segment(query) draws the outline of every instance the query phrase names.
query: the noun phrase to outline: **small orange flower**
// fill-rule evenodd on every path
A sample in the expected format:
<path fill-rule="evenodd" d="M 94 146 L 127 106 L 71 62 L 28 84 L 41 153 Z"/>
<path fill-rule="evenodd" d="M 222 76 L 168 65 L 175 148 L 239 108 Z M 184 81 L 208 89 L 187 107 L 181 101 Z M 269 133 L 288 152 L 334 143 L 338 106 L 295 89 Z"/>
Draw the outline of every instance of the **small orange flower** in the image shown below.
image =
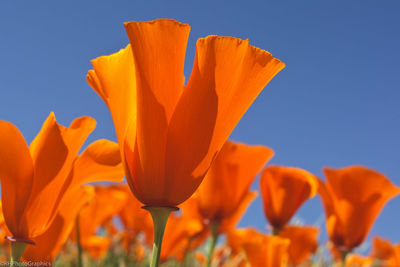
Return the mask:
<path fill-rule="evenodd" d="M 261 266 L 266 267 L 276 267 L 278 266 L 283 267 L 287 266 L 287 262 L 288 256 L 287 252 L 290 242 L 288 239 L 277 236 L 271 236 L 263 234 L 254 229 L 240 229 L 235 231 L 231 231 L 228 235 L 228 244 L 236 252 L 243 250 L 246 254 L 248 261 L 252 267 L 257 267 Z"/>
<path fill-rule="evenodd" d="M 377 266 L 383 265 L 386 267 L 395 267 L 400 266 L 400 244 L 395 245 L 390 242 L 391 241 L 376 236 L 373 240 L 373 244 L 371 253 L 370 257 L 373 259 Z"/>
<path fill-rule="evenodd" d="M 117 136 L 126 170 L 126 178 L 134 195 L 143 203 L 149 206 L 176 206 L 190 197 L 201 183 L 213 160 L 242 116 L 264 87 L 285 65 L 267 52 L 249 45 L 248 41 L 230 37 L 209 36 L 198 40 L 192 73 L 186 85 L 183 73 L 186 46 L 191 26 L 169 19 L 159 19 L 151 22 L 129 22 L 124 24 L 130 40 L 130 45 L 117 53 L 92 60 L 93 70 L 89 71 L 87 79 L 92 88 L 100 95 L 107 105 L 113 118 Z"/>
<path fill-rule="evenodd" d="M 347 168 L 337 169 L 323 168 L 327 179 L 326 184 L 320 181 L 319 191 L 324 205 L 327 222 L 327 229 L 330 239 L 339 251 L 348 252 L 362 243 L 367 236 L 374 221 L 388 200 L 400 193 L 400 188 L 394 185 L 382 174 L 370 169 L 359 166 L 352 166 Z"/>
<path fill-rule="evenodd" d="M 288 250 L 289 259 L 289 263 L 294 266 L 299 265 L 310 258 L 316 251 L 318 247 L 318 237 L 319 229 L 315 227 L 307 226 L 285 226 L 283 230 L 279 234 L 280 237 L 286 238 L 290 240 L 290 244 Z"/>
<path fill-rule="evenodd" d="M 68 192 L 61 203 L 60 208 L 50 227 L 42 234 L 34 239 L 36 244 L 33 246 L 28 246 L 21 258 L 25 261 L 40 261 L 52 263 L 55 259 L 63 245 L 66 241 L 74 226 L 76 216 L 81 208 L 90 200 L 94 197 L 94 192 L 93 188 L 89 186 L 79 187 Z"/>
<path fill-rule="evenodd" d="M 120 161 L 117 145 L 109 141 L 103 140 L 95 142 L 91 147 L 86 150 L 84 158 L 77 155 L 88 135 L 95 129 L 95 120 L 89 117 L 82 117 L 74 120 L 68 128 L 57 124 L 54 114 L 52 112 L 45 122 L 40 132 L 28 147 L 22 135 L 14 125 L 5 121 L 0 121 L 0 171 L 3 209 L 6 223 L 13 236 L 13 240 L 30 243 L 36 237 L 44 233 L 49 227 L 55 218 L 61 202 L 68 191 L 84 183 L 103 179 L 99 173 L 103 174 L 104 169 L 112 171 L 117 175 L 113 178 L 117 181 L 121 180 L 121 170 L 115 172 L 115 167 Z M 110 148 L 109 153 L 98 158 L 98 151 L 103 151 L 104 146 Z M 86 168 L 88 161 L 94 161 L 98 164 L 93 164 L 90 168 Z M 110 160 L 106 166 L 102 164 L 104 160 Z M 83 171 L 75 171 L 84 167 Z"/>
<path fill-rule="evenodd" d="M 302 204 L 308 199 L 312 197 L 317 193 L 318 183 L 314 175 L 302 169 L 290 167 L 276 166 L 269 166 L 261 173 L 260 188 L 263 200 L 264 212 L 269 222 L 277 232 L 278 231 L 283 228 L 290 220 Z"/>
<path fill-rule="evenodd" d="M 272 157 L 274 152 L 271 149 L 264 146 L 253 146 L 227 141 L 216 158 L 211 166 L 209 171 L 198 189 L 194 198 L 198 200 L 198 209 L 204 220 L 212 224 L 217 224 L 219 233 L 226 230 L 233 229 L 251 201 L 254 199 L 257 193 L 248 191 L 257 174 L 262 168 Z"/>

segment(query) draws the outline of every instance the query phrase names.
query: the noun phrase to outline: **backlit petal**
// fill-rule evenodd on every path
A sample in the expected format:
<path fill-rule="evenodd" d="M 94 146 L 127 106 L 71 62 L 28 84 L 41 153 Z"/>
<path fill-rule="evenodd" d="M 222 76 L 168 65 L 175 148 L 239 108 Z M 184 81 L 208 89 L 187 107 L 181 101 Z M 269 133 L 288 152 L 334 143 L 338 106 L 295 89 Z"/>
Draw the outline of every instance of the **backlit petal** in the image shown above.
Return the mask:
<path fill-rule="evenodd" d="M 26 216 L 29 220 L 23 228 L 30 229 L 31 238 L 43 233 L 48 227 L 55 215 L 66 189 L 67 179 L 72 167 L 72 165 L 81 147 L 90 133 L 92 132 L 96 125 L 96 121 L 89 117 L 82 117 L 74 120 L 68 128 L 58 124 L 56 121 L 53 113 L 51 113 L 45 122 L 40 132 L 32 142 L 30 148 L 35 170 L 35 177 L 33 185 L 31 197 L 29 201 Z"/>
<path fill-rule="evenodd" d="M 136 125 L 136 79 L 134 62 L 131 48 L 129 44 L 127 47 L 112 55 L 99 57 L 91 61 L 94 70 L 88 71 L 87 80 L 90 85 L 101 97 L 108 107 L 111 113 L 115 127 L 118 142 L 120 145 L 122 154 L 125 135 L 128 136 L 127 142 L 132 151 L 134 145 Z M 127 127 L 132 123 L 132 127 Z M 131 130 L 128 133 L 128 128 Z"/>
<path fill-rule="evenodd" d="M 124 171 L 121 163 L 121 159 L 118 144 L 103 138 L 102 140 L 98 140 L 89 145 L 77 159 L 74 165 L 72 182 L 71 187 L 88 183 L 99 181 L 108 181 L 121 182 L 124 177 Z"/>
<path fill-rule="evenodd" d="M 167 185 L 171 188 L 179 187 L 180 191 L 168 190 L 168 197 L 172 202 L 179 203 L 188 198 L 195 190 L 200 183 L 216 154 L 221 148 L 240 119 L 267 83 L 283 68 L 284 64 L 267 52 L 249 45 L 247 41 L 229 37 L 211 36 L 197 41 L 195 60 L 190 78 L 172 116 L 168 132 L 166 176 L 168 180 Z"/>
<path fill-rule="evenodd" d="M 25 229 L 18 228 L 22 219 L 24 211 L 30 195 L 33 181 L 33 164 L 28 147 L 23 136 L 19 131 L 12 123 L 5 121 L 0 121 L 0 170 L 1 186 L 2 206 L 5 220 L 8 227 L 15 237 L 24 238 L 29 238 L 28 234 Z"/>
<path fill-rule="evenodd" d="M 149 22 L 129 22 L 125 24 L 132 48 L 137 80 L 137 133 L 134 154 L 130 159 L 127 155 L 127 163 L 134 181 L 129 183 L 139 200 L 149 205 L 167 205 L 176 203 L 165 203 L 166 187 L 169 182 L 165 177 L 165 157 L 168 123 L 184 87 L 183 68 L 187 41 L 190 29 L 189 25 L 179 23 L 173 20 L 162 19 Z"/>

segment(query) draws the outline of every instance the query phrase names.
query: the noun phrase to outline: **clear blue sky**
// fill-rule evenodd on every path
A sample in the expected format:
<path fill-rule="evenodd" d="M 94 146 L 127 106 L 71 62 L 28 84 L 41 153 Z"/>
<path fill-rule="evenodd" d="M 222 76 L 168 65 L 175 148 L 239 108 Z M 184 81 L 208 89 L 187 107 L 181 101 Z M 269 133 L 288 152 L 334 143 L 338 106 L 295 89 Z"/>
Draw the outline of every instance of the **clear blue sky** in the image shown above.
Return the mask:
<path fill-rule="evenodd" d="M 117 51 L 129 42 L 122 23 L 131 20 L 149 20 L 166 17 L 190 24 L 192 28 L 187 51 L 185 75 L 189 76 L 193 60 L 196 40 L 209 34 L 226 35 L 250 39 L 250 43 L 269 51 L 288 66 L 272 80 L 245 115 L 232 134 L 231 139 L 251 144 L 263 144 L 271 147 L 277 152 L 271 163 L 301 167 L 321 177 L 323 166 L 342 167 L 354 164 L 365 165 L 386 174 L 395 184 L 400 185 L 400 33 L 400 2 L 396 1 L 209 1 L 65 1 L 17 1 L 0 1 L 0 119 L 11 121 L 20 129 L 30 143 L 50 111 L 54 111 L 58 120 L 65 125 L 77 116 L 90 115 L 98 121 L 98 126 L 88 141 L 104 138 L 115 140 L 114 128 L 107 108 L 86 82 L 86 73 L 91 68 L 90 59 Z M 395 242 L 400 242 L 400 197 L 396 197 L 386 206 L 376 222 L 371 234 L 378 234 Z M 266 224 L 262 211 L 261 198 L 257 198 L 239 225 L 264 228 Z M 303 207 L 298 214 L 306 224 L 314 224 L 324 211 L 317 196 Z M 258 188 L 258 179 L 253 187 Z"/>

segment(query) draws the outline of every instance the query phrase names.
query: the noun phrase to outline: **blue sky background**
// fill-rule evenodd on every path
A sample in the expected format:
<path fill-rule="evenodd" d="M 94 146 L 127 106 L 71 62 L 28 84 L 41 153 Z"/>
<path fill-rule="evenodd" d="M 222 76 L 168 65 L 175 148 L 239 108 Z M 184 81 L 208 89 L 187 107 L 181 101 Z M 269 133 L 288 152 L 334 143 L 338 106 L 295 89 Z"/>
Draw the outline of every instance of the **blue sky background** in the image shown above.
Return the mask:
<path fill-rule="evenodd" d="M 158 18 L 173 18 L 192 26 L 187 50 L 185 76 L 189 77 L 193 61 L 196 39 L 213 34 L 249 38 L 251 44 L 266 50 L 286 63 L 287 67 L 272 80 L 245 115 L 232 134 L 231 139 L 251 144 L 263 144 L 271 147 L 277 152 L 271 163 L 300 167 L 322 177 L 322 166 L 342 167 L 354 164 L 364 165 L 386 174 L 395 184 L 400 185 L 400 64 L 399 1 L 161 1 L 55 1 L 43 0 L 39 1 L 0 1 L 0 119 L 14 122 L 30 143 L 50 111 L 54 111 L 59 122 L 65 125 L 77 116 L 90 115 L 97 120 L 98 126 L 87 142 L 101 138 L 116 139 L 108 108 L 86 82 L 86 73 L 91 68 L 90 59 L 115 52 L 129 43 L 122 22 L 127 21 L 151 20 Z M 375 223 L 370 235 L 378 234 L 395 242 L 400 242 L 400 196 L 389 202 Z M 302 207 L 298 215 L 306 225 L 321 222 L 323 211 L 319 197 L 315 197 Z M 262 230 L 267 223 L 263 216 L 261 201 L 259 197 L 251 206 L 239 226 L 255 226 Z M 258 178 L 253 186 L 258 189 Z"/>

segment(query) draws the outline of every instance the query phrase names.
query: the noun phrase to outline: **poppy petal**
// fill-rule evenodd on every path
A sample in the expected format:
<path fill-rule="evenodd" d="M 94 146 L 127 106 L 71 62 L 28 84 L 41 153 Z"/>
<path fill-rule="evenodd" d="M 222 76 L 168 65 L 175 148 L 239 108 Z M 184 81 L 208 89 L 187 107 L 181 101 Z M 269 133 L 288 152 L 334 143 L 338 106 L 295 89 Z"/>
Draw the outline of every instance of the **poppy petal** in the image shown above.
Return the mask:
<path fill-rule="evenodd" d="M 206 38 L 198 40 L 192 73 L 170 122 L 166 154 L 167 166 L 166 175 L 169 179 L 167 185 L 171 188 L 179 187 L 183 189 L 178 193 L 170 191 L 169 198 L 178 203 L 182 202 L 192 194 L 200 183 L 216 154 L 221 148 L 240 119 L 267 83 L 283 68 L 284 64 L 267 52 L 249 45 L 247 41 L 229 37 L 210 36 Z M 189 177 L 184 179 L 180 177 Z"/>
<path fill-rule="evenodd" d="M 87 81 L 92 88 L 99 94 L 110 110 L 116 130 L 117 140 L 121 147 L 121 153 L 123 150 L 123 145 L 125 136 L 129 136 L 128 142 L 130 148 L 133 149 L 134 139 L 136 126 L 136 84 L 135 67 L 131 48 L 129 44 L 127 47 L 112 55 L 99 57 L 91 61 L 93 69 L 88 72 Z M 133 127 L 127 127 L 132 123 Z"/>
<path fill-rule="evenodd" d="M 124 171 L 121 163 L 121 159 L 118 144 L 103 138 L 102 140 L 98 140 L 89 145 L 77 159 L 74 164 L 73 177 L 71 187 L 97 181 L 106 181 L 121 182 L 124 177 Z"/>
<path fill-rule="evenodd" d="M 27 233 L 23 232 L 20 232 L 19 224 L 23 216 L 24 210 L 30 196 L 33 180 L 34 173 L 32 160 L 29 151 L 28 147 L 23 136 L 17 128 L 12 123 L 5 121 L 0 121 L 0 168 L 1 186 L 2 206 L 5 220 L 8 227 L 15 237 L 24 238 L 28 238 Z"/>
<path fill-rule="evenodd" d="M 169 182 L 164 180 L 165 174 L 165 154 L 168 123 L 184 87 L 183 67 L 190 26 L 168 19 L 163 19 L 149 22 L 129 22 L 124 24 L 131 43 L 137 80 L 137 133 L 135 147 L 133 155 L 126 155 L 128 168 L 132 173 L 131 177 L 135 181 L 129 181 L 132 190 L 141 202 L 151 205 L 168 205 L 165 200 L 165 185 Z"/>
<path fill-rule="evenodd" d="M 33 185 L 31 197 L 28 204 L 26 218 L 29 218 L 29 222 L 21 221 L 26 224 L 23 228 L 29 229 L 32 238 L 44 232 L 51 222 L 55 215 L 66 189 L 67 178 L 70 172 L 73 163 L 81 147 L 90 133 L 92 132 L 96 125 L 96 121 L 89 117 L 82 117 L 74 120 L 68 128 L 58 124 L 53 113 L 51 113 L 45 122 L 40 132 L 32 142 L 30 146 L 30 150 L 35 168 L 35 179 Z"/>

